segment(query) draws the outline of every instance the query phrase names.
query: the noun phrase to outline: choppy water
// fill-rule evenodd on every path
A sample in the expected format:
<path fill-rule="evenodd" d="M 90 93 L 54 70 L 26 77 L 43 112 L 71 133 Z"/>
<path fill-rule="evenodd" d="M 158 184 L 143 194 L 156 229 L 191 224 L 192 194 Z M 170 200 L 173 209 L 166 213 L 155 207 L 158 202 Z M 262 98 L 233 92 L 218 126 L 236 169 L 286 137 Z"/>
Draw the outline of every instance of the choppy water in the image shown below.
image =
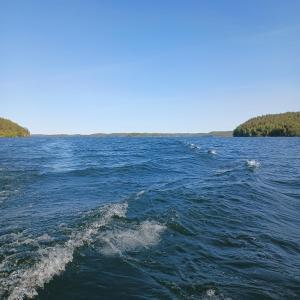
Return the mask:
<path fill-rule="evenodd" d="M 0 139 L 0 299 L 26 299 L 34 297 L 40 299 L 218 299 L 300 299 L 300 138 L 98 138 L 86 137 L 48 138 L 35 137 L 23 139 Z"/>

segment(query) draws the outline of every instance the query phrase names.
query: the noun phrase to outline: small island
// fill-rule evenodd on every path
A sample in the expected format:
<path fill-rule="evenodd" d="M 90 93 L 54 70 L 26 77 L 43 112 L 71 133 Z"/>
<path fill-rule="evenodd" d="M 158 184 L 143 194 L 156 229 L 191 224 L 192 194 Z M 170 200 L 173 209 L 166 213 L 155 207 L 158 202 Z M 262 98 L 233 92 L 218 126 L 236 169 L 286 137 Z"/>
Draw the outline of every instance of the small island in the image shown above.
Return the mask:
<path fill-rule="evenodd" d="M 286 113 L 274 114 L 270 114 L 256 117 L 250 119 L 244 123 L 238 126 L 233 132 L 233 136 L 238 137 L 245 137 L 268 136 L 278 137 L 280 136 L 291 137 L 300 136 L 300 112 L 288 112 Z"/>
<path fill-rule="evenodd" d="M 0 118 L 0 137 L 22 137 L 29 136 L 30 134 L 29 130 L 23 127 L 22 127 L 16 123 L 4 118 Z"/>

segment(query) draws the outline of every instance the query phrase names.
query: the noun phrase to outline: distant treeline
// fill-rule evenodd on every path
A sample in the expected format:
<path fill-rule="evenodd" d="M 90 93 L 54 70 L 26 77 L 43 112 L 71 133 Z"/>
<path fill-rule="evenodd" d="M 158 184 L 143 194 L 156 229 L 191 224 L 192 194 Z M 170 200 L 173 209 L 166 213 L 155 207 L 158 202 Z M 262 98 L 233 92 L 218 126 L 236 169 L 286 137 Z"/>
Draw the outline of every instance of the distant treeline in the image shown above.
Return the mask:
<path fill-rule="evenodd" d="M 233 135 L 233 131 L 212 131 L 207 134 L 205 135 L 220 137 L 232 137 Z"/>
<path fill-rule="evenodd" d="M 288 113 L 275 114 L 271 114 L 257 117 L 250 119 L 244 123 L 240 125 L 233 131 L 233 135 L 236 136 L 248 137 L 253 136 L 300 136 L 300 112 L 286 112 Z"/>
<path fill-rule="evenodd" d="M 0 119 L 0 137 L 20 137 L 29 136 L 30 134 L 29 130 L 20 126 L 17 124 L 7 119 L 1 118 Z"/>
<path fill-rule="evenodd" d="M 207 137 L 211 136 L 218 137 L 232 137 L 232 131 L 211 131 L 213 132 L 205 133 L 150 133 L 141 133 L 137 132 L 121 133 L 105 133 L 83 134 L 56 134 L 52 135 L 34 134 L 31 136 L 36 137 L 40 136 L 55 137 L 85 137 L 83 136 L 90 137 L 135 137 L 188 137 Z"/>
<path fill-rule="evenodd" d="M 188 137 L 209 136 L 223 136 L 225 137 L 232 136 L 232 131 L 211 131 L 213 132 L 205 133 L 150 133 L 145 132 L 143 133 L 136 132 L 126 133 L 108 133 L 110 134 L 99 133 L 91 134 L 90 136 L 104 137 L 106 136 L 127 137 Z"/>

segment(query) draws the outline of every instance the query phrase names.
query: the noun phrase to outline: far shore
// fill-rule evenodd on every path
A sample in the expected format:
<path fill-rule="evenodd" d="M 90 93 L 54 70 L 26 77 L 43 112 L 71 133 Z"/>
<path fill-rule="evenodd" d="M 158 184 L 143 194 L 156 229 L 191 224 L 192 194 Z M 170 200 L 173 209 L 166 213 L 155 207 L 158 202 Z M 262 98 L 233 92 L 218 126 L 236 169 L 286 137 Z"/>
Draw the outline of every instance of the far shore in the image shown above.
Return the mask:
<path fill-rule="evenodd" d="M 232 131 L 212 131 L 214 132 L 204 133 L 140 133 L 136 132 L 130 133 L 105 133 L 83 134 L 32 134 L 29 136 L 34 137 L 74 137 L 78 136 L 87 137 L 184 137 L 189 136 L 187 137 L 208 136 L 230 137 L 234 136 Z"/>

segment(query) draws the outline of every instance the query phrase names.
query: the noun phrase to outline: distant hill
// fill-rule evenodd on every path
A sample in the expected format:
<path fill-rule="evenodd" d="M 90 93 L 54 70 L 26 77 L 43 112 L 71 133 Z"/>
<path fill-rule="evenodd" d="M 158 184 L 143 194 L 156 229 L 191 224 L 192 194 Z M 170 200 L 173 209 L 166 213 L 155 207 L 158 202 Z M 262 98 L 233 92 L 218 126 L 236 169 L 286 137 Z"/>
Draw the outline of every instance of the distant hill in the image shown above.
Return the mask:
<path fill-rule="evenodd" d="M 24 128 L 17 124 L 7 119 L 1 118 L 0 119 L 0 137 L 20 137 L 29 136 L 30 134 L 29 130 L 25 128 Z"/>
<path fill-rule="evenodd" d="M 242 137 L 259 136 L 300 136 L 300 112 L 288 112 L 286 113 L 265 115 L 253 118 L 240 125 L 233 131 L 233 135 Z"/>
<path fill-rule="evenodd" d="M 207 137 L 211 136 L 220 137 L 231 137 L 232 135 L 232 131 L 211 131 L 213 132 L 205 133 L 162 133 L 140 132 L 131 132 L 125 133 L 127 132 L 104 133 L 82 134 L 56 134 L 50 135 L 36 134 L 31 135 L 33 136 L 44 136 L 65 137 L 81 136 L 100 137 Z"/>
<path fill-rule="evenodd" d="M 91 134 L 88 136 L 101 137 L 109 137 L 113 136 L 118 137 L 188 137 L 209 136 L 232 136 L 232 131 L 211 131 L 213 132 L 205 133 L 163 133 L 139 132 L 117 133 L 97 133 Z"/>
<path fill-rule="evenodd" d="M 232 137 L 233 135 L 233 131 L 211 131 L 213 132 L 209 132 L 207 135 L 215 136 L 220 137 Z"/>

